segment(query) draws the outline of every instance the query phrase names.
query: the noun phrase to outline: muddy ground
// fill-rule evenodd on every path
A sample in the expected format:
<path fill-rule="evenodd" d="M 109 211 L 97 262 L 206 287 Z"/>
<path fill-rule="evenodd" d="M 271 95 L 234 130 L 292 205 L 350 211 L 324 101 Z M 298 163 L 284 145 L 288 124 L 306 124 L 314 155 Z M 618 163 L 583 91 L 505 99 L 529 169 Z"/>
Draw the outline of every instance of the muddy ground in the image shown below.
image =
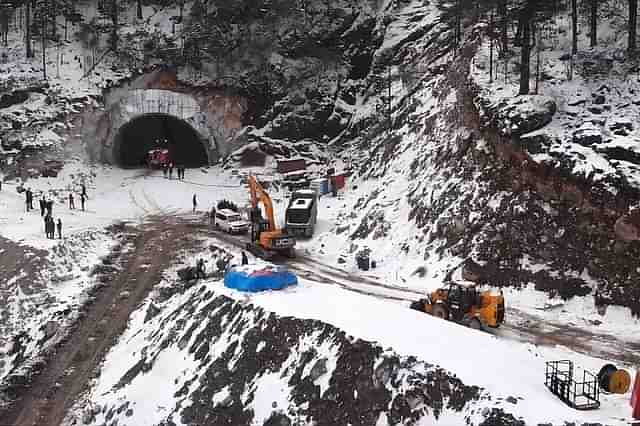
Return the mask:
<path fill-rule="evenodd" d="M 176 251 L 196 246 L 196 238 L 190 227 L 166 217 L 149 219 L 147 223 L 138 227 L 127 226 L 133 248 L 117 258 L 117 265 L 103 264 L 102 268 L 105 272 L 100 279 L 105 284 L 96 291 L 94 300 L 86 307 L 80 320 L 69 332 L 68 336 L 47 359 L 46 367 L 29 382 L 17 383 L 6 391 L 12 394 L 14 401 L 4 412 L 0 411 L 1 426 L 32 426 L 59 425 L 71 405 L 86 387 L 96 371 L 105 354 L 125 329 L 131 313 L 136 309 L 162 277 L 163 270 L 174 261 Z"/>

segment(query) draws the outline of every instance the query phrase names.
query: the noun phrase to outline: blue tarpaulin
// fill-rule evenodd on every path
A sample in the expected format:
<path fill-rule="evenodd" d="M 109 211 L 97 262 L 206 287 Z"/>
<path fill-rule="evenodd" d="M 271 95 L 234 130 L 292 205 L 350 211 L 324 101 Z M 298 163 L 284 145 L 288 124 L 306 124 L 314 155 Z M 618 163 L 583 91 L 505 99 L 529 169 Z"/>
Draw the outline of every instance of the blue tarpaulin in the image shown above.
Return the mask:
<path fill-rule="evenodd" d="M 291 272 L 284 266 L 268 265 L 245 265 L 241 266 L 232 266 L 226 273 L 224 279 L 224 286 L 242 291 L 255 292 L 267 290 L 279 290 L 298 283 L 296 275 Z"/>

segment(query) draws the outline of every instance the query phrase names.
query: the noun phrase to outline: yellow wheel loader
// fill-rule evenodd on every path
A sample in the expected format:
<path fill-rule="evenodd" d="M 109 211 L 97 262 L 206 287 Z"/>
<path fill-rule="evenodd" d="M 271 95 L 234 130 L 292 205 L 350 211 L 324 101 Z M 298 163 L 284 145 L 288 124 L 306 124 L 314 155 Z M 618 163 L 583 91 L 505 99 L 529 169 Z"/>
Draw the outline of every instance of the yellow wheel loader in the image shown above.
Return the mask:
<path fill-rule="evenodd" d="M 475 283 L 458 283 L 454 282 L 427 295 L 428 297 L 412 303 L 410 308 L 424 312 L 443 319 L 457 322 L 475 329 L 481 329 L 485 327 L 498 328 L 504 321 L 505 309 L 504 298 L 501 291 L 499 295 L 489 291 L 480 291 Z"/>

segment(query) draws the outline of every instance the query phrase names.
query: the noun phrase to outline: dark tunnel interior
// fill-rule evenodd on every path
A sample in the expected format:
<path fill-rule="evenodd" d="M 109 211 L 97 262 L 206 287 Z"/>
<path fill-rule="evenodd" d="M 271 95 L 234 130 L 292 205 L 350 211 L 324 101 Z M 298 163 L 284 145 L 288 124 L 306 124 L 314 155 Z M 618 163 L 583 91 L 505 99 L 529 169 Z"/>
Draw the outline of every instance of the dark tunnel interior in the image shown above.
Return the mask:
<path fill-rule="evenodd" d="M 207 152 L 198 132 L 189 124 L 183 120 L 169 115 L 161 114 L 147 114 L 135 118 L 121 127 L 116 136 L 114 143 L 114 158 L 118 165 L 124 168 L 136 168 L 145 166 L 148 152 L 153 149 L 162 148 L 168 149 L 171 160 L 174 164 L 189 167 L 200 167 L 208 164 L 208 157 Z"/>

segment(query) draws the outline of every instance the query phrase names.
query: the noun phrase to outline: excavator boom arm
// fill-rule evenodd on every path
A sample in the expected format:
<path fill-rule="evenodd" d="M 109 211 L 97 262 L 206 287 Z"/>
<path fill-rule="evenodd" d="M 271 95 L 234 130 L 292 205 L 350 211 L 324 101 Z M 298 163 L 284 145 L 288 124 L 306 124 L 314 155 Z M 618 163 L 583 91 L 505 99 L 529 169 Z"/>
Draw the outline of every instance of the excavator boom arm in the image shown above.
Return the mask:
<path fill-rule="evenodd" d="M 276 230 L 276 226 L 272 201 L 268 194 L 255 178 L 254 176 L 250 175 L 248 179 L 251 196 L 251 204 L 254 209 L 258 207 L 260 201 L 265 207 L 267 219 L 269 224 L 269 231 L 273 231 Z"/>

